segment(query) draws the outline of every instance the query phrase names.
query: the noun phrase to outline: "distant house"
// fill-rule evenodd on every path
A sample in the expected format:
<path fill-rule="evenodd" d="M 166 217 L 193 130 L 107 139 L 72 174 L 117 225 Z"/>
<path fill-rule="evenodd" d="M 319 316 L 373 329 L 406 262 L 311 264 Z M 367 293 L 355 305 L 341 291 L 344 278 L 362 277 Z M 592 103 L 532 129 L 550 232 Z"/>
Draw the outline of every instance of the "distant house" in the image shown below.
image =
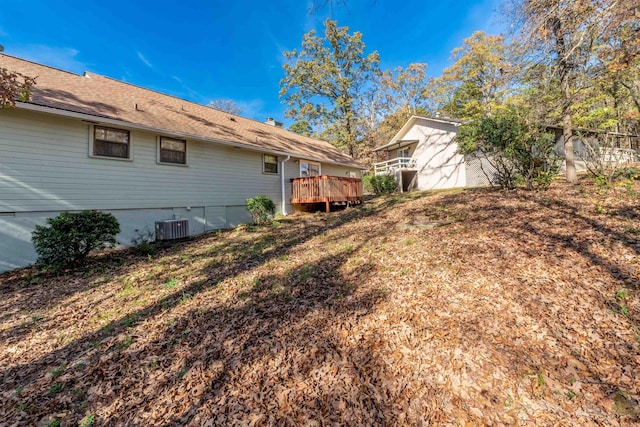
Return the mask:
<path fill-rule="evenodd" d="M 494 181 L 495 170 L 486 159 L 470 159 L 458 153 L 458 146 L 455 139 L 462 121 L 445 118 L 436 118 L 412 116 L 388 144 L 373 149 L 377 154 L 385 159 L 374 163 L 374 171 L 376 175 L 389 174 L 394 175 L 402 191 L 442 189 L 448 188 L 485 186 Z M 628 163 L 638 161 L 638 136 L 581 129 L 576 129 L 575 156 L 577 171 L 586 171 L 587 164 L 586 159 L 597 154 L 601 161 L 609 162 Z M 556 150 L 559 156 L 564 156 L 564 147 L 561 129 L 555 126 L 548 126 L 548 131 L 556 135 Z M 589 152 L 588 147 L 598 147 L 598 141 L 602 139 L 604 134 L 615 141 L 610 148 L 598 148 L 597 153 Z"/>
<path fill-rule="evenodd" d="M 121 224 L 120 244 L 126 245 L 139 233 L 154 232 L 155 221 L 186 219 L 190 236 L 250 221 L 245 199 L 263 194 L 274 200 L 280 213 L 292 212 L 293 204 L 303 203 L 352 201 L 361 198 L 360 165 L 328 143 L 287 131 L 277 122 L 262 123 L 92 73 L 78 75 L 0 53 L 0 66 L 37 79 L 30 102 L 18 102 L 16 108 L 0 109 L 0 272 L 30 264 L 37 258 L 30 238 L 35 226 L 62 212 L 94 209 L 112 212 Z M 321 191 L 330 181 L 334 192 L 331 199 Z M 350 191 L 346 199 L 340 195 L 344 188 Z M 315 191 L 312 198 L 304 192 Z M 293 190 L 301 199 L 292 198 Z"/>
<path fill-rule="evenodd" d="M 450 119 L 413 116 L 407 122 L 392 139 L 389 143 L 375 149 L 375 152 L 383 154 L 386 159 L 374 164 L 375 174 L 391 174 L 395 176 L 398 183 L 403 191 L 425 190 L 484 185 L 489 185 L 489 180 L 475 167 L 475 163 L 465 162 L 464 156 L 457 153 L 458 147 L 455 140 L 461 121 Z"/>

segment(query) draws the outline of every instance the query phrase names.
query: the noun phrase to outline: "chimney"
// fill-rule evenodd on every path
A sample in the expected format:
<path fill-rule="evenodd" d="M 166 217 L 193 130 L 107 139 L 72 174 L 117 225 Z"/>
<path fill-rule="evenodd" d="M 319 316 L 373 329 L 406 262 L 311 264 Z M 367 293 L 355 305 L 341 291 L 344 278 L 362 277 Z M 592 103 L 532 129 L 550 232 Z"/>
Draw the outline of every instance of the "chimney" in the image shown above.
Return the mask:
<path fill-rule="evenodd" d="M 268 117 L 265 122 L 267 124 L 272 126 L 281 128 L 283 127 L 283 123 L 275 120 L 273 118 L 269 117 Z"/>

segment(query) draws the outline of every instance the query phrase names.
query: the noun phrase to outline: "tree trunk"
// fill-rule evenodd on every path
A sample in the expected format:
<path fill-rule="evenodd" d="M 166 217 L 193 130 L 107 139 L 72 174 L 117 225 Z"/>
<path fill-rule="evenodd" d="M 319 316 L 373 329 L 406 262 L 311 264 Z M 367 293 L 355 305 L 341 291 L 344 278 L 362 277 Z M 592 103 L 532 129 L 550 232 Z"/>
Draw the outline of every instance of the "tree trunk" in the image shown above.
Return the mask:
<path fill-rule="evenodd" d="M 565 160 L 566 180 L 570 183 L 577 183 L 577 177 L 574 159 L 574 148 L 573 139 L 572 118 L 570 109 L 571 103 L 571 93 L 569 71 L 566 63 L 561 62 L 561 85 L 563 100 L 562 117 Z"/>
<path fill-rule="evenodd" d="M 577 183 L 577 177 L 574 160 L 574 152 L 571 107 L 572 100 L 571 85 L 571 80 L 572 64 L 567 57 L 567 49 L 564 37 L 564 32 L 561 19 L 556 16 L 552 27 L 556 41 L 558 72 L 559 72 L 562 97 L 562 115 L 564 146 L 565 160 L 566 178 L 567 182 L 573 183 Z"/>
<path fill-rule="evenodd" d="M 566 177 L 567 182 L 574 183 L 578 182 L 574 160 L 574 146 L 573 141 L 572 120 L 570 112 L 568 109 L 563 113 L 563 127 L 564 149 L 565 155 Z"/>

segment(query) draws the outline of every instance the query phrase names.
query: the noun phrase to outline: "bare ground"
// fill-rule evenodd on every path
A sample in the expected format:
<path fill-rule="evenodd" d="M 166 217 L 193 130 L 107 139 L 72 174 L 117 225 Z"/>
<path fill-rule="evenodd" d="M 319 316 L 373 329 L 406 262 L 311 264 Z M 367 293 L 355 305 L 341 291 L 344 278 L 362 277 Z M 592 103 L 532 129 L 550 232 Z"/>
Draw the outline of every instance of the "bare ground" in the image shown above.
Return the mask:
<path fill-rule="evenodd" d="M 54 276 L 31 268 L 0 275 L 0 425 L 98 425 L 630 425 L 640 423 L 640 292 L 640 185 L 598 192 L 587 179 L 577 186 L 556 183 L 549 192 L 473 190 L 413 194 L 374 199 L 362 207 L 329 214 L 297 215 L 271 227 L 244 227 L 161 248 L 148 256 L 120 250 L 94 257 L 86 268 Z"/>

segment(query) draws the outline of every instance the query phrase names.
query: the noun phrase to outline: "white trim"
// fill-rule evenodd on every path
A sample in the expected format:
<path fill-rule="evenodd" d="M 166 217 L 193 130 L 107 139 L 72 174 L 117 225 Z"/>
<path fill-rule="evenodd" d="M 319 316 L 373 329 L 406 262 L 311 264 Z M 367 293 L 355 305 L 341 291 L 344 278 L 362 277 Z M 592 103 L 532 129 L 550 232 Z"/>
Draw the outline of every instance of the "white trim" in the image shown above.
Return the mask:
<path fill-rule="evenodd" d="M 266 175 L 278 175 L 280 171 L 280 162 L 278 156 L 274 156 L 273 154 L 266 153 L 262 153 L 262 173 Z M 267 172 L 265 169 L 265 156 L 270 156 L 275 157 L 276 164 L 277 168 L 277 172 Z"/>
<path fill-rule="evenodd" d="M 96 124 L 89 124 L 89 130 L 88 141 L 89 139 L 88 155 L 90 158 L 99 159 L 119 161 L 129 162 L 133 162 L 133 154 L 132 133 L 129 129 L 124 129 L 112 128 L 118 130 L 127 131 L 129 135 L 128 150 L 128 156 L 127 158 L 107 156 L 98 155 L 94 154 L 95 132 L 95 128 Z M 109 127 L 107 126 L 96 125 L 102 127 Z"/>
<path fill-rule="evenodd" d="M 397 158 L 404 157 L 410 157 L 409 152 L 410 154 L 410 151 L 409 146 L 405 146 L 403 147 L 398 149 L 397 152 Z"/>
<path fill-rule="evenodd" d="M 161 157 L 160 156 L 161 143 L 162 135 L 158 135 L 156 138 L 156 164 L 161 165 L 173 166 L 184 167 L 189 167 L 189 154 L 188 141 L 185 139 L 180 139 L 173 137 L 163 137 L 172 140 L 185 141 L 185 163 L 180 163 L 164 162 L 160 161 Z"/>
<path fill-rule="evenodd" d="M 286 205 L 285 180 L 285 166 L 284 164 L 292 158 L 288 156 L 280 162 L 281 168 L 280 166 L 281 188 L 281 201 L 282 205 L 281 212 L 283 216 L 287 216 Z"/>
<path fill-rule="evenodd" d="M 318 176 L 322 175 L 321 168 L 322 166 L 320 162 L 316 162 L 304 160 L 301 159 L 299 162 L 299 173 L 300 177 L 303 177 L 302 172 L 302 164 L 305 163 L 307 164 L 307 171 L 308 169 L 308 165 L 312 164 L 314 165 L 318 165 Z M 306 175 L 309 176 L 311 175 Z"/>
<path fill-rule="evenodd" d="M 464 123 L 459 121 L 436 118 L 432 118 L 421 116 L 417 116 L 415 115 L 408 119 L 408 120 L 398 132 L 394 136 L 389 143 L 379 147 L 373 149 L 372 152 L 380 151 L 390 147 L 396 144 L 400 138 L 400 136 L 405 134 L 414 123 L 418 120 L 422 120 L 446 124 L 453 126 L 457 128 Z"/>
<path fill-rule="evenodd" d="M 124 121 L 115 119 L 70 111 L 28 103 L 17 101 L 15 107 L 22 109 L 84 120 L 90 123 L 126 127 L 132 129 L 145 131 L 156 134 L 160 133 L 181 138 L 219 144 L 227 146 L 245 149 L 256 152 L 273 154 L 279 156 L 289 156 L 300 158 L 300 154 L 258 147 L 242 143 L 229 141 L 213 138 L 207 138 L 194 134 L 173 131 Z M 319 162 L 355 168 L 360 168 L 362 165 L 343 163 L 329 160 L 310 157 L 304 157 L 312 162 Z"/>

